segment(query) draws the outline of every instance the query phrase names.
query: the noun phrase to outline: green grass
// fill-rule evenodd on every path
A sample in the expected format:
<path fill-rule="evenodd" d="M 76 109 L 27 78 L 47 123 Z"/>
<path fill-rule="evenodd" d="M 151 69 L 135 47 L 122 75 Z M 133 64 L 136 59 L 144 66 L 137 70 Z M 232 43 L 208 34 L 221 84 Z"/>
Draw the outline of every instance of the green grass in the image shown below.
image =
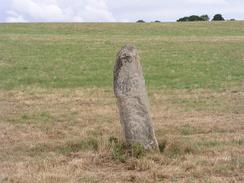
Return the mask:
<path fill-rule="evenodd" d="M 188 124 L 184 125 L 183 126 L 179 128 L 179 130 L 181 134 L 182 135 L 186 135 L 184 136 L 188 135 L 191 135 L 197 132 L 198 130 L 190 125 Z"/>
<path fill-rule="evenodd" d="M 7 121 L 13 124 L 27 124 L 36 123 L 34 122 L 39 123 L 48 123 L 53 121 L 54 117 L 48 112 L 43 112 L 39 113 L 26 113 L 19 115 L 21 116 L 16 116 L 8 118 Z"/>
<path fill-rule="evenodd" d="M 84 139 L 79 141 L 73 142 L 67 142 L 66 144 L 60 145 L 40 144 L 30 149 L 26 149 L 27 153 L 31 156 L 34 156 L 39 155 L 42 153 L 55 152 L 66 155 L 72 153 L 78 152 L 84 150 L 82 151 L 87 151 L 91 150 L 96 151 L 98 150 L 98 140 L 94 138 L 87 138 L 89 139 Z M 22 146 L 21 148 L 23 148 Z"/>
<path fill-rule="evenodd" d="M 147 84 L 151 88 L 184 89 L 194 89 L 198 88 L 211 89 L 224 89 L 230 87 L 240 86 L 244 80 L 244 22 L 240 21 L 235 22 L 193 23 L 178 23 L 118 24 L 107 23 L 99 24 L 0 24 L 0 88 L 5 90 L 31 87 L 52 88 L 100 87 L 103 88 L 111 88 L 113 75 L 113 67 L 117 51 L 126 43 L 131 42 L 135 44 L 139 49 L 144 72 Z"/>

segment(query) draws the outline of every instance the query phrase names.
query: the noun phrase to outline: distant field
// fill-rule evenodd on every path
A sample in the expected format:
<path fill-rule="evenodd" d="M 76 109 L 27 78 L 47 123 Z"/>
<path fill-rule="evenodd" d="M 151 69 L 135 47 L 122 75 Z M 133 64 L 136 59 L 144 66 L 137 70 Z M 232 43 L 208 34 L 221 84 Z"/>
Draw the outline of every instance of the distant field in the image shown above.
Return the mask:
<path fill-rule="evenodd" d="M 120 47 L 129 42 L 134 43 L 140 51 L 146 79 L 149 87 L 156 88 L 176 88 L 180 89 L 203 88 L 227 88 L 231 86 L 239 86 L 244 81 L 244 22 L 223 22 L 219 23 L 170 23 L 130 24 L 0 24 L 0 89 L 11 89 L 23 87 L 61 88 L 90 87 L 111 87 L 112 83 L 112 71 L 116 53 Z"/>
<path fill-rule="evenodd" d="M 215 183 L 244 182 L 244 21 L 223 22 L 165 23 L 152 23 L 140 24 L 136 23 L 64 24 L 0 24 L 0 182 L 29 183 L 37 182 L 58 183 L 62 182 L 85 183 L 115 183 L 134 182 L 139 183 L 172 182 L 187 183 L 192 182 Z M 113 68 L 117 51 L 127 42 L 135 44 L 139 51 L 148 88 L 152 114 L 156 135 L 161 147 L 161 152 L 145 152 L 135 149 L 131 155 L 123 149 L 123 135 L 121 131 L 116 103 L 112 90 Z"/>

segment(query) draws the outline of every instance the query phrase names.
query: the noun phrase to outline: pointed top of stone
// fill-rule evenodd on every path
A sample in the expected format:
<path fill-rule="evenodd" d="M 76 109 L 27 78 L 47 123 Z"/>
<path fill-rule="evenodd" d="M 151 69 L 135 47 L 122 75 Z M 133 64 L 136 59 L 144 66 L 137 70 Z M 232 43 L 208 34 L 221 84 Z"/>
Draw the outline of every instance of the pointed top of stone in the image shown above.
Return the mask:
<path fill-rule="evenodd" d="M 132 44 L 129 43 L 125 44 L 122 48 L 122 49 L 126 49 L 131 50 L 136 49 L 136 46 Z"/>
<path fill-rule="evenodd" d="M 138 57 L 138 55 L 137 50 L 135 46 L 131 44 L 127 44 L 119 51 L 118 55 L 118 59 L 122 59 L 121 60 L 125 59 L 129 61 L 130 62 L 132 62 L 134 59 Z"/>

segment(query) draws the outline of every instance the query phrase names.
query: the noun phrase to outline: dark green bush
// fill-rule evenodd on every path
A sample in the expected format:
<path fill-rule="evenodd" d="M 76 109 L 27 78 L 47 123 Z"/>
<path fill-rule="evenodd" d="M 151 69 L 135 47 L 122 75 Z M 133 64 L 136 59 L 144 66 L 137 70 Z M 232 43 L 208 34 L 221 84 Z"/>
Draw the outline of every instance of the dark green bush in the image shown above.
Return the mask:
<path fill-rule="evenodd" d="M 221 14 L 218 14 L 214 15 L 214 16 L 212 20 L 213 21 L 224 21 L 225 20 Z"/>
<path fill-rule="evenodd" d="M 143 20 L 138 20 L 137 23 L 145 23 L 145 21 Z"/>
<path fill-rule="evenodd" d="M 208 15 L 196 16 L 198 15 L 192 15 L 190 16 L 181 18 L 176 21 L 178 22 L 193 21 L 209 21 L 209 19 Z"/>

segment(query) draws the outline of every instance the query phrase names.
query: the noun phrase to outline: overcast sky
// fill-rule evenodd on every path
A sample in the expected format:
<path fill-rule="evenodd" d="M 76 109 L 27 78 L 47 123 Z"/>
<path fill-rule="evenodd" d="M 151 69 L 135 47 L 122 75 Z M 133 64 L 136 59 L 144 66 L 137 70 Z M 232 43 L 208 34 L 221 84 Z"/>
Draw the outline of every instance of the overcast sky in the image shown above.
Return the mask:
<path fill-rule="evenodd" d="M 215 14 L 220 13 L 227 19 L 235 18 L 239 20 L 244 19 L 244 0 L 0 0 L 0 22 L 116 22 L 114 21 L 123 22 L 133 22 L 139 19 L 142 19 L 146 21 L 153 21 L 157 20 L 164 21 L 174 21 L 181 17 L 195 14 L 198 15 L 207 14 L 211 17 Z"/>

